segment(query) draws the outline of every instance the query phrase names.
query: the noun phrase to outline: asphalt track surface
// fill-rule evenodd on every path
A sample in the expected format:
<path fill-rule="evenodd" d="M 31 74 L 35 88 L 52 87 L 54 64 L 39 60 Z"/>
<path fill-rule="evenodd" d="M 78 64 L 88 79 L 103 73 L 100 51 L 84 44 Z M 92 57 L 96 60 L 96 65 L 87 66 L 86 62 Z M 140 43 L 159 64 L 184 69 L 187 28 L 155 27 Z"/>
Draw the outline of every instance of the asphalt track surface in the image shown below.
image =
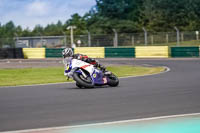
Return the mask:
<path fill-rule="evenodd" d="M 151 76 L 127 78 L 120 79 L 120 84 L 117 88 L 105 87 L 101 87 L 94 89 L 78 89 L 74 83 L 69 83 L 49 85 L 35 86 L 7 87 L 0 87 L 0 131 L 7 131 L 29 129 L 62 126 L 66 126 L 104 122 L 134 119 L 153 117 L 170 115 L 174 115 L 192 113 L 200 113 L 200 59 L 182 59 L 168 60 L 164 60 L 105 60 L 101 62 L 124 65 L 142 65 L 165 66 L 169 67 L 172 71 L 165 73 Z"/>

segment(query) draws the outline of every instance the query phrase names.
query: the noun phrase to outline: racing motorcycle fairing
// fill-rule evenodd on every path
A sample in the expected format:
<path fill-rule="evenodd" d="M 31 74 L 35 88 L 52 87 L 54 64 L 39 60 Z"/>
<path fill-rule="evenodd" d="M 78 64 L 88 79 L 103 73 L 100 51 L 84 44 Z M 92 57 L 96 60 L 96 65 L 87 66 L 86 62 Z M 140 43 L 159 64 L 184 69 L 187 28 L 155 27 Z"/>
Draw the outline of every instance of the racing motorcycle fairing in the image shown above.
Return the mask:
<path fill-rule="evenodd" d="M 94 67 L 93 65 L 77 59 L 71 59 L 73 58 L 69 59 L 67 60 L 69 61 L 65 61 L 66 68 L 65 71 L 67 73 L 73 70 L 76 70 L 74 71 L 81 74 L 86 78 L 88 76 L 90 76 L 92 80 L 92 84 L 95 85 L 103 85 L 107 83 L 107 78 L 105 77 L 104 76 L 103 72 Z"/>
<path fill-rule="evenodd" d="M 104 76 L 103 72 L 97 69 L 96 68 L 91 76 L 94 83 L 98 85 L 102 85 L 107 83 L 107 78 L 105 77 Z"/>

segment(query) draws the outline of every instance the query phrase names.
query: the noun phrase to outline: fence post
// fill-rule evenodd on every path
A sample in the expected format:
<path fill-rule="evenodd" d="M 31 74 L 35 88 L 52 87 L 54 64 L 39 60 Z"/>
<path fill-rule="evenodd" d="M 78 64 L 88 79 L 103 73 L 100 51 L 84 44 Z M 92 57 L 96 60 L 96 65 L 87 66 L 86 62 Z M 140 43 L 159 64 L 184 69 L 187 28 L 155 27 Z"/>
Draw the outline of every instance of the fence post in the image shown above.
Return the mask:
<path fill-rule="evenodd" d="M 199 31 L 196 31 L 196 38 L 198 42 L 199 39 Z"/>
<path fill-rule="evenodd" d="M 63 32 L 64 36 L 64 41 L 65 49 L 67 46 L 66 34 L 67 33 Z"/>
<path fill-rule="evenodd" d="M 113 29 L 114 35 L 115 33 L 114 42 L 114 47 L 118 47 L 118 34 L 116 30 L 117 29 Z"/>
<path fill-rule="evenodd" d="M 134 46 L 135 40 L 134 36 L 133 35 L 131 39 L 132 45 L 133 46 Z"/>
<path fill-rule="evenodd" d="M 181 36 L 181 42 L 185 41 L 184 40 L 184 33 L 182 31 Z"/>
<path fill-rule="evenodd" d="M 18 34 L 16 33 L 15 33 L 16 41 L 14 45 L 14 49 L 17 45 L 19 40 Z M 15 40 L 15 39 L 14 38 L 14 40 Z"/>
<path fill-rule="evenodd" d="M 88 46 L 91 47 L 91 35 L 89 31 L 88 32 Z"/>
<path fill-rule="evenodd" d="M 67 39 L 66 34 L 64 35 L 65 47 L 67 47 Z"/>
<path fill-rule="evenodd" d="M 169 36 L 170 35 L 166 34 L 166 42 L 168 45 L 169 41 Z"/>
<path fill-rule="evenodd" d="M 174 27 L 177 33 L 177 46 L 181 45 L 180 44 L 180 32 L 178 28 L 176 27 Z"/>
<path fill-rule="evenodd" d="M 151 35 L 151 43 L 153 46 L 154 42 L 154 37 L 155 36 Z"/>
<path fill-rule="evenodd" d="M 75 47 L 74 40 L 73 30 L 76 29 L 76 26 L 70 26 L 66 28 L 69 30 L 70 30 L 71 43 L 71 47 L 74 48 Z"/>
<path fill-rule="evenodd" d="M 144 36 L 145 41 L 145 45 L 146 47 L 148 42 L 147 37 L 147 31 L 143 26 Z"/>
<path fill-rule="evenodd" d="M 43 37 L 41 33 L 40 34 L 40 42 L 43 48 Z"/>

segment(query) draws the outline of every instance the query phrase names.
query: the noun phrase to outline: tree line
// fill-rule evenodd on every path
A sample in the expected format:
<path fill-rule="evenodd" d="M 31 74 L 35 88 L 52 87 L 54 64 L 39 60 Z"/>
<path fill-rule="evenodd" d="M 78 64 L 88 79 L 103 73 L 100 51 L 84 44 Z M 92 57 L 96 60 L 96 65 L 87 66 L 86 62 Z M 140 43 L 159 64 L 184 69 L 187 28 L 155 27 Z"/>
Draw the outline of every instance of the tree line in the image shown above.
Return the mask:
<path fill-rule="evenodd" d="M 141 32 L 143 27 L 152 32 L 167 32 L 174 31 L 174 26 L 178 27 L 181 31 L 195 31 L 200 29 L 200 0 L 96 0 L 96 5 L 88 12 L 83 16 L 81 16 L 77 13 L 72 15 L 70 19 L 63 23 L 59 21 L 55 24 L 49 24 L 43 28 L 41 25 L 36 25 L 33 30 L 27 28 L 23 30 L 21 26 L 15 26 L 15 24 L 11 21 L 3 25 L 0 24 L 0 38 L 14 37 L 39 36 L 57 36 L 66 34 L 70 34 L 70 31 L 66 29 L 69 25 L 74 25 L 78 28 L 74 31 L 76 35 L 85 34 L 89 31 L 94 34 L 108 34 L 113 33 L 113 29 L 115 29 L 121 33 L 132 33 Z"/>

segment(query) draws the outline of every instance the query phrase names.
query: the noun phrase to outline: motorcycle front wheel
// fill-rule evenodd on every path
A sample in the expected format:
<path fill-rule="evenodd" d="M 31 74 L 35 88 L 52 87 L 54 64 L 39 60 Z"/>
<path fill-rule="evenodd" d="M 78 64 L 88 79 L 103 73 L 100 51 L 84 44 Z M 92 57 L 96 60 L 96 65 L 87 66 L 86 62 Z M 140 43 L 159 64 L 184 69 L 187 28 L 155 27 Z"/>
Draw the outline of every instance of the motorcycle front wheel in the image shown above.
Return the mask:
<path fill-rule="evenodd" d="M 92 88 L 95 86 L 92 84 L 92 80 L 91 77 L 88 76 L 86 79 L 82 74 L 75 72 L 74 71 L 73 78 L 76 82 L 76 84 L 77 84 L 82 87 L 88 88 Z"/>
<path fill-rule="evenodd" d="M 119 81 L 118 77 L 113 74 L 109 74 L 111 75 L 107 75 L 108 83 L 107 84 L 112 87 L 115 87 L 119 85 Z"/>

